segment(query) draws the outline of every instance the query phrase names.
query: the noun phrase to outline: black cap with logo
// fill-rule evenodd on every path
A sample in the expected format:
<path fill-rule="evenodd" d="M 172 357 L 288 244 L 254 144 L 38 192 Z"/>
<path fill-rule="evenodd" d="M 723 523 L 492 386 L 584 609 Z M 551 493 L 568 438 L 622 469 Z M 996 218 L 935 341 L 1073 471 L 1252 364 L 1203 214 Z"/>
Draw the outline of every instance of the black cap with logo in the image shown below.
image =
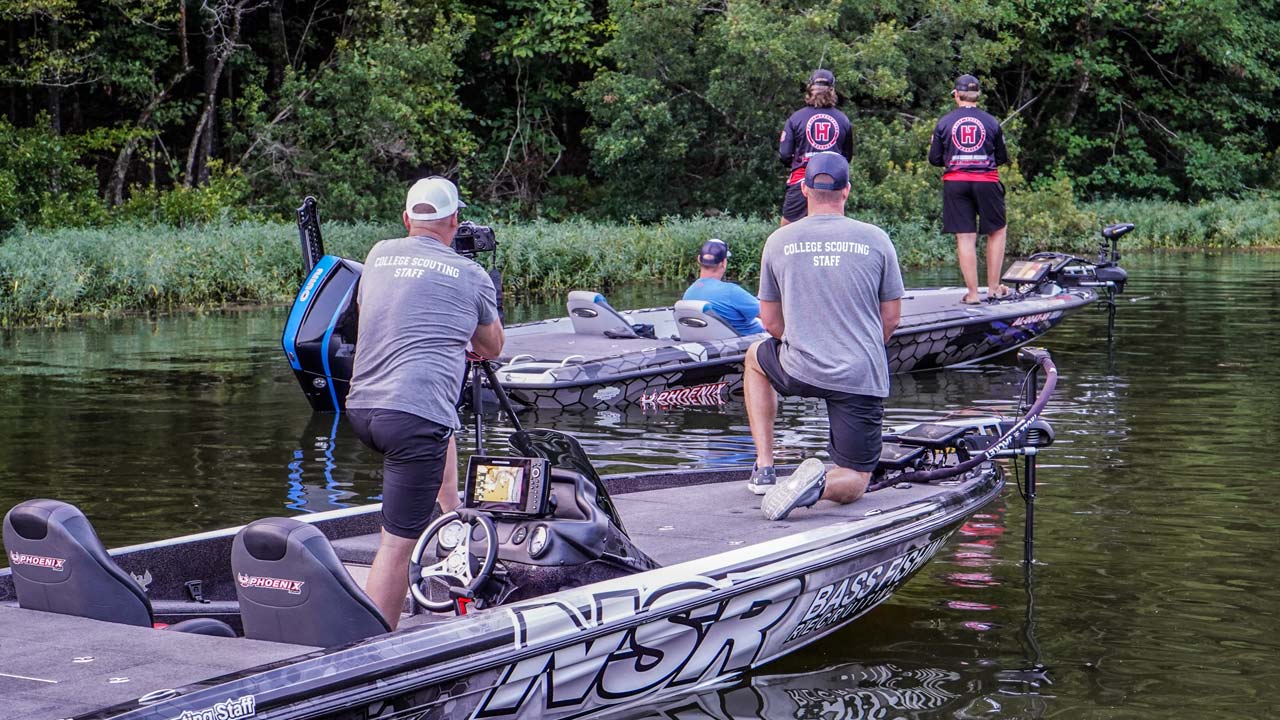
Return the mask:
<path fill-rule="evenodd" d="M 727 259 L 731 254 L 726 245 L 722 240 L 713 238 L 705 242 L 699 251 L 698 258 L 700 264 L 706 267 L 714 267 Z"/>
<path fill-rule="evenodd" d="M 817 85 L 830 87 L 834 87 L 835 83 L 834 75 L 830 70 L 822 69 L 817 69 L 811 74 L 808 85 L 811 87 Z"/>
<path fill-rule="evenodd" d="M 979 92 L 980 88 L 978 80 L 975 76 L 968 74 L 963 74 L 955 82 L 955 90 L 965 92 Z"/>
<path fill-rule="evenodd" d="M 811 188 L 821 190 L 842 190 L 849 186 L 849 165 L 847 160 L 840 154 L 833 152 L 820 152 L 811 156 L 806 165 L 804 184 Z M 820 181 L 815 178 L 821 175 L 826 175 L 830 177 L 830 181 Z"/>

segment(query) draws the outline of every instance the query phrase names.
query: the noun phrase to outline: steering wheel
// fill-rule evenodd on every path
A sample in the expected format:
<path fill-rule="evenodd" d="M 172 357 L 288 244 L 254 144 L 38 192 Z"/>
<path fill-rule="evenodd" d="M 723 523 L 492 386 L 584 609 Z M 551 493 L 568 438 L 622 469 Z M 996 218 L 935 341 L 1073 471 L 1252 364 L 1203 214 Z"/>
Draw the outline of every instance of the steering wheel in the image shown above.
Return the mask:
<path fill-rule="evenodd" d="M 418 540 L 410 556 L 409 583 L 411 594 L 418 603 L 431 611 L 444 612 L 454 609 L 454 599 L 431 600 L 427 591 L 430 581 L 435 577 L 449 582 L 450 587 L 460 585 L 462 595 L 469 596 L 489 577 L 496 563 L 498 542 L 495 528 L 490 518 L 483 513 L 469 509 L 461 509 L 444 514 L 429 525 Z M 436 536 L 440 536 L 440 546 L 451 551 L 444 558 L 430 565 L 426 565 L 425 554 Z M 476 525 L 483 529 L 486 551 L 482 559 L 471 553 L 472 534 Z"/>

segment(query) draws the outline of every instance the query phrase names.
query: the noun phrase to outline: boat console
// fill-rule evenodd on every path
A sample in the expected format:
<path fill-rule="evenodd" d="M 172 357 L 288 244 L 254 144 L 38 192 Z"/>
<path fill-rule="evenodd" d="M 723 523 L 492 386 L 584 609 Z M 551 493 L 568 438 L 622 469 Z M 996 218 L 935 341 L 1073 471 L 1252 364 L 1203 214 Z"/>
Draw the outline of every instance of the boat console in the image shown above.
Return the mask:
<path fill-rule="evenodd" d="M 584 450 L 573 437 L 547 429 L 517 432 L 512 438 L 512 448 L 519 456 L 472 456 L 464 483 L 462 508 L 438 518 L 423 533 L 413 551 L 410 573 L 414 598 L 429 610 L 442 611 L 452 608 L 454 600 L 465 598 L 481 607 L 533 597 L 565 587 L 619 577 L 660 567 L 632 542 L 601 478 L 595 473 Z"/>

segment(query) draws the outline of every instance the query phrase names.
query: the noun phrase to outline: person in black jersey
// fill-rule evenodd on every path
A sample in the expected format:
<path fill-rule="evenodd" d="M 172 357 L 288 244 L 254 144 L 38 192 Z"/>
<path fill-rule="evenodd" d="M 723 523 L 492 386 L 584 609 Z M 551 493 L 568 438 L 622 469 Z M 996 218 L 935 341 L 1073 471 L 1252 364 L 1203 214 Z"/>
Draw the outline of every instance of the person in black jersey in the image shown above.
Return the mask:
<path fill-rule="evenodd" d="M 967 305 L 981 302 L 977 282 L 976 240 L 979 233 L 987 236 L 987 285 L 989 298 L 1003 297 L 1010 291 L 1000 283 L 1007 229 L 1004 185 L 1000 181 L 997 167 L 1009 161 L 999 120 L 975 106 L 980 92 L 978 80 L 967 73 L 956 80 L 953 97 L 958 107 L 941 118 L 935 126 L 928 158 L 931 165 L 943 167 L 943 232 L 956 234 L 958 259 L 967 290 L 962 300 Z"/>
<path fill-rule="evenodd" d="M 852 136 L 850 122 L 847 116 L 835 107 L 838 100 L 833 72 L 823 69 L 813 71 L 809 80 L 805 97 L 806 106 L 795 112 L 789 117 L 781 133 L 779 144 L 780 160 L 791 168 L 783 203 L 781 226 L 807 216 L 807 202 L 801 191 L 801 185 L 809 158 L 816 153 L 831 151 L 838 152 L 848 161 L 852 156 Z"/>

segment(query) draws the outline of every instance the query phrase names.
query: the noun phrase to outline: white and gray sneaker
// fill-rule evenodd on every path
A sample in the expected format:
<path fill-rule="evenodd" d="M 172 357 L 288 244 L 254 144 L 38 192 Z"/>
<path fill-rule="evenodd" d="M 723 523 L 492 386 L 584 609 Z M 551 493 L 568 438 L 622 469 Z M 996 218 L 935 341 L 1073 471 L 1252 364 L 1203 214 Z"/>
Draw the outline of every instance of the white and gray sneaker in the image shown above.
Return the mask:
<path fill-rule="evenodd" d="M 776 486 L 777 482 L 776 472 L 774 466 L 764 467 L 765 468 L 754 467 L 747 483 L 747 489 L 752 493 L 756 495 L 764 495 L 772 488 Z"/>
<path fill-rule="evenodd" d="M 778 482 L 764 497 L 761 508 L 767 518 L 774 521 L 785 519 L 791 511 L 798 507 L 810 507 L 819 500 L 825 487 L 825 466 L 822 461 L 816 458 L 810 458 L 801 463 L 794 473 Z"/>

